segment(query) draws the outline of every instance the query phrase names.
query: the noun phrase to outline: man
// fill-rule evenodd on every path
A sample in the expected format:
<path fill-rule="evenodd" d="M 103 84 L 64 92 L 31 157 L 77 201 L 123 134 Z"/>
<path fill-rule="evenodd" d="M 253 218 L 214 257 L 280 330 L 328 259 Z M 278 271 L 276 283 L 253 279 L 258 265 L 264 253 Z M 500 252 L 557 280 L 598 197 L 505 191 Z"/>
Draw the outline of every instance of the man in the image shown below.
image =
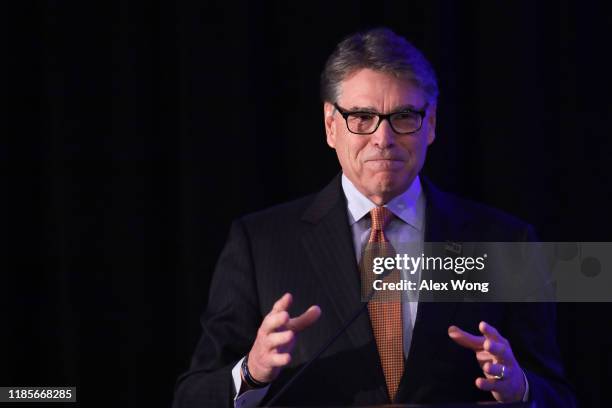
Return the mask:
<path fill-rule="evenodd" d="M 326 63 L 321 83 L 327 144 L 336 151 L 342 172 L 320 193 L 237 220 L 232 225 L 229 240 L 217 264 L 206 312 L 202 318 L 203 332 L 189 371 L 178 379 L 174 407 L 255 406 L 270 401 L 296 372 L 361 308 L 359 265 L 366 245 L 381 243 L 467 241 L 517 241 L 534 239 L 531 227 L 503 213 L 444 193 L 419 176 L 428 146 L 435 140 L 437 85 L 433 70 L 421 53 L 408 42 L 385 28 L 351 35 L 340 43 Z M 275 401 L 275 405 L 370 405 L 397 402 L 428 403 L 454 401 L 536 401 L 539 406 L 573 406 L 573 398 L 564 380 L 554 339 L 554 306 L 547 304 L 438 303 L 413 301 L 407 302 L 371 302 L 346 331 Z"/>

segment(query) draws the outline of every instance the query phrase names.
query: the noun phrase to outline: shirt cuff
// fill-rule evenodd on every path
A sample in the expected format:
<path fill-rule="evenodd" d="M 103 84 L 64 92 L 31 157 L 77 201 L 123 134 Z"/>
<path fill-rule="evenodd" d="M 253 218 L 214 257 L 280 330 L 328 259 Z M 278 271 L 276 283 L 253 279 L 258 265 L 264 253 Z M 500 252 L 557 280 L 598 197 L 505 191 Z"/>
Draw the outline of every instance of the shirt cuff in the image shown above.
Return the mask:
<path fill-rule="evenodd" d="M 240 394 L 240 390 L 242 386 L 241 367 L 244 357 L 239 360 L 232 370 L 232 375 L 235 391 L 234 404 L 234 408 L 252 408 L 257 406 L 264 398 L 270 386 L 268 384 L 266 387 L 254 389 L 250 389 Z"/>
<path fill-rule="evenodd" d="M 522 402 L 528 402 L 529 398 L 529 385 L 528 380 L 524 371 L 522 370 L 524 378 L 525 386 L 525 392 L 523 396 Z"/>

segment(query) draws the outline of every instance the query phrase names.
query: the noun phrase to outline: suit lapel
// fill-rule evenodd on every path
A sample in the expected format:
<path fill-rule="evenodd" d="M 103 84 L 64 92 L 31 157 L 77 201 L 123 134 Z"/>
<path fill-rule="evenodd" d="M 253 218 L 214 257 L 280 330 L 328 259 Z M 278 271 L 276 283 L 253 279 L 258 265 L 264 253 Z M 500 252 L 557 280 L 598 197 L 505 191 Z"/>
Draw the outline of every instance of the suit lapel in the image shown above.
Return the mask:
<path fill-rule="evenodd" d="M 318 194 L 312 204 L 303 215 L 302 220 L 311 224 L 302 237 L 302 243 L 315 272 L 322 285 L 322 290 L 326 292 L 341 322 L 347 321 L 361 305 L 359 273 L 352 241 L 352 235 L 348 222 L 345 196 L 342 194 L 340 176 L 337 176 L 327 187 Z M 366 312 L 346 331 L 348 336 L 356 347 L 362 346 L 374 339 Z"/>
<path fill-rule="evenodd" d="M 411 346 L 406 362 L 404 374 L 400 383 L 400 389 L 396 399 L 403 402 L 413 400 L 418 397 L 420 378 L 423 372 L 429 369 L 430 363 L 435 358 L 437 339 L 444 335 L 451 324 L 457 307 L 456 303 L 426 301 L 419 303 L 416 320 L 413 331 Z M 428 181 L 425 177 L 421 177 L 426 200 L 425 229 L 425 242 L 444 242 L 458 239 L 464 227 L 465 217 L 454 211 L 451 200 L 448 196 L 440 191 Z M 435 255 L 445 256 L 443 254 L 435 254 L 429 253 L 430 256 Z"/>
<path fill-rule="evenodd" d="M 315 273 L 321 283 L 321 290 L 325 291 L 342 325 L 349 320 L 363 304 L 361 300 L 360 277 L 352 239 L 352 233 L 348 222 L 347 205 L 341 186 L 341 178 L 339 174 L 328 186 L 317 195 L 314 201 L 303 215 L 302 220 L 311 225 L 303 231 L 302 244 Z M 365 370 L 363 374 L 372 388 L 372 401 L 381 402 L 389 402 L 383 373 L 370 322 L 368 313 L 364 312 L 351 325 L 345 333 L 355 350 L 361 350 L 359 357 L 366 367 L 369 360 L 378 367 L 373 370 Z"/>
<path fill-rule="evenodd" d="M 457 240 L 461 237 L 465 222 L 465 216 L 457 212 L 454 208 L 450 197 L 433 186 L 428 179 L 422 176 L 423 190 L 426 196 L 425 233 L 425 243 L 442 243 L 453 240 Z M 413 337 L 422 335 L 427 331 L 427 327 L 449 327 L 457 303 L 428 301 L 420 303 L 418 308 Z M 441 249 L 440 244 L 433 246 L 437 249 L 425 255 L 434 256 L 447 256 Z M 443 271 L 434 271 L 435 274 Z M 448 299 L 447 295 L 443 296 Z"/>

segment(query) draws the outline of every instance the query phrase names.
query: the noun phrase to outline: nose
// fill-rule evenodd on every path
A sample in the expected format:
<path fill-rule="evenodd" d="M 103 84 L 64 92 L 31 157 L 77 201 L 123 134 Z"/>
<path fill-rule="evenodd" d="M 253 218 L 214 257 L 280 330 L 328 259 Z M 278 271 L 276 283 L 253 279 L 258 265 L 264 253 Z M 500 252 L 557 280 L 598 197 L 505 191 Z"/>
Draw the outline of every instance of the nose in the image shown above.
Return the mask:
<path fill-rule="evenodd" d="M 379 149 L 385 149 L 394 146 L 396 134 L 391 127 L 388 120 L 383 120 L 380 124 L 377 130 L 372 134 L 371 138 L 371 142 L 375 144 Z"/>

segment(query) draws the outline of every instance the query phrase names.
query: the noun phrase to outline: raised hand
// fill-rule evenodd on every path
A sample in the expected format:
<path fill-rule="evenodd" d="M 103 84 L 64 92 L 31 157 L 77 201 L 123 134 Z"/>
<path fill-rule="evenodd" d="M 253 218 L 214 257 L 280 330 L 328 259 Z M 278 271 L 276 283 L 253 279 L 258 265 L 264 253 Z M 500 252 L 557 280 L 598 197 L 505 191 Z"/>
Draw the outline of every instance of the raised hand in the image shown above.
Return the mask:
<path fill-rule="evenodd" d="M 294 347 L 297 333 L 309 327 L 319 319 L 322 310 L 317 306 L 312 306 L 299 316 L 292 318 L 287 311 L 292 303 L 292 296 L 289 292 L 275 302 L 271 311 L 267 314 L 258 330 L 257 336 L 248 356 L 248 367 L 250 375 L 256 380 L 265 383 L 273 381 L 278 375 L 283 367 L 289 364 L 291 360 L 291 353 Z"/>
<path fill-rule="evenodd" d="M 474 351 L 479 364 L 484 373 L 484 377 L 478 377 L 475 382 L 476 386 L 483 391 L 490 391 L 495 399 L 500 402 L 514 402 L 522 400 L 526 389 L 526 382 L 523 372 L 514 356 L 509 342 L 492 326 L 483 321 L 479 325 L 479 329 L 483 336 L 477 336 L 466 332 L 455 326 L 450 326 L 448 330 L 449 337 L 460 345 Z"/>

